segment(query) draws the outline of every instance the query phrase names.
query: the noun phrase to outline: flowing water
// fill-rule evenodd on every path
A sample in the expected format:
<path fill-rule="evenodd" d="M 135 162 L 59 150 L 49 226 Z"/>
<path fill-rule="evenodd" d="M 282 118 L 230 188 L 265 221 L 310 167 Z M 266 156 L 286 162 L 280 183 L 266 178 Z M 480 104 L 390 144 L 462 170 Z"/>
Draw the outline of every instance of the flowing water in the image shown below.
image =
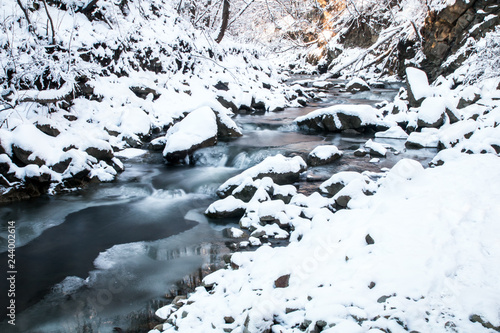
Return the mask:
<path fill-rule="evenodd" d="M 217 146 L 200 150 L 194 154 L 195 166 L 166 166 L 160 154 L 148 152 L 125 161 L 126 170 L 112 183 L 92 185 L 82 191 L 0 206 L 1 225 L 0 244 L 2 250 L 7 248 L 7 221 L 16 221 L 16 327 L 11 326 L 5 321 L 0 324 L 0 332 L 79 332 L 148 331 L 154 323 L 153 314 L 155 309 L 167 302 L 165 295 L 174 296 L 178 290 L 179 282 L 203 269 L 205 273 L 222 265 L 222 256 L 230 252 L 221 231 L 224 227 L 237 221 L 209 221 L 202 213 L 216 198 L 215 191 L 220 184 L 230 177 L 272 155 L 279 153 L 305 155 L 319 144 L 334 144 L 344 151 L 344 157 L 333 165 L 311 168 L 298 186 L 303 193 L 309 193 L 335 172 L 349 170 L 359 171 L 370 170 L 377 171 L 384 167 L 390 167 L 403 157 L 418 159 L 425 165 L 436 152 L 432 149 L 406 151 L 402 140 L 377 140 L 394 148 L 388 157 L 375 164 L 370 162 L 370 157 L 357 158 L 351 153 L 373 136 L 362 134 L 322 134 L 301 132 L 292 124 L 292 120 L 317 108 L 341 103 L 374 104 L 383 100 L 391 100 L 397 92 L 397 86 L 354 95 L 331 89 L 322 101 L 304 108 L 290 108 L 281 112 L 252 115 L 239 115 L 234 119 L 243 128 L 244 136 L 234 141 L 220 142 Z M 0 290 L 6 294 L 8 283 L 6 276 L 0 280 Z M 7 252 L 0 254 L 1 268 L 7 263 Z M 7 308 L 7 298 L 1 295 L 1 309 Z"/>

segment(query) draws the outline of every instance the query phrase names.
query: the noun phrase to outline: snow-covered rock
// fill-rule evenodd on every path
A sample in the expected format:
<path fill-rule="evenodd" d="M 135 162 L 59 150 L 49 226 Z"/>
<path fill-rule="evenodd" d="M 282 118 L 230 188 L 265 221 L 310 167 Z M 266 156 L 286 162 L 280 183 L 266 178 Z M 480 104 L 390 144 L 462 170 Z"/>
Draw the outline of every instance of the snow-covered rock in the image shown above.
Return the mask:
<path fill-rule="evenodd" d="M 319 109 L 308 114 L 297 118 L 294 121 L 297 125 L 311 129 L 323 131 L 338 132 L 349 129 L 362 130 L 368 128 L 384 128 L 386 129 L 390 127 L 382 121 L 379 111 L 373 107 L 368 105 L 336 105 L 330 107 Z"/>
<path fill-rule="evenodd" d="M 370 90 L 370 86 L 363 79 L 359 78 L 352 78 L 346 85 L 345 89 L 349 92 L 353 93 Z"/>
<path fill-rule="evenodd" d="M 216 115 L 210 107 L 203 107 L 189 113 L 186 117 L 169 129 L 165 135 L 166 143 L 163 153 L 163 155 L 169 163 L 177 163 L 182 162 L 197 149 L 210 146 L 215 145 L 217 141 L 217 135 L 218 129 Z"/>
<path fill-rule="evenodd" d="M 317 147 L 312 151 L 308 154 L 307 161 L 308 165 L 313 166 L 328 164 L 333 162 L 341 158 L 344 153 L 338 149 L 335 145 L 322 145 Z"/>
<path fill-rule="evenodd" d="M 432 90 L 430 86 L 428 81 L 427 74 L 423 71 L 419 69 L 412 67 L 406 67 L 406 79 L 408 90 L 408 94 L 410 105 L 415 107 L 419 107 L 424 98 L 432 96 Z"/>
<path fill-rule="evenodd" d="M 370 154 L 371 155 L 377 157 L 386 157 L 387 153 L 387 149 L 381 144 L 370 139 L 364 144 L 364 147 L 368 149 Z"/>
<path fill-rule="evenodd" d="M 417 121 L 418 127 L 432 127 L 437 128 L 441 127 L 444 123 L 446 114 L 446 103 L 443 97 L 428 97 L 423 100 L 419 109 Z"/>
<path fill-rule="evenodd" d="M 287 184 L 292 183 L 298 180 L 300 173 L 306 170 L 307 166 L 303 159 L 299 156 L 291 157 L 286 157 L 280 154 L 268 157 L 258 164 L 246 170 L 240 174 L 229 179 L 218 188 L 217 193 L 221 198 L 224 198 L 231 194 L 235 189 L 249 178 L 253 180 L 268 177 L 278 184 Z"/>
<path fill-rule="evenodd" d="M 208 217 L 213 218 L 223 218 L 242 217 L 245 212 L 247 205 L 245 202 L 232 196 L 228 196 L 223 199 L 218 200 L 213 203 L 206 209 L 205 213 Z"/>
<path fill-rule="evenodd" d="M 344 171 L 335 174 L 326 181 L 321 184 L 319 188 L 319 191 L 324 194 L 332 197 L 336 195 L 339 191 L 352 181 L 356 179 L 366 179 L 366 177 L 360 173 L 352 171 Z"/>

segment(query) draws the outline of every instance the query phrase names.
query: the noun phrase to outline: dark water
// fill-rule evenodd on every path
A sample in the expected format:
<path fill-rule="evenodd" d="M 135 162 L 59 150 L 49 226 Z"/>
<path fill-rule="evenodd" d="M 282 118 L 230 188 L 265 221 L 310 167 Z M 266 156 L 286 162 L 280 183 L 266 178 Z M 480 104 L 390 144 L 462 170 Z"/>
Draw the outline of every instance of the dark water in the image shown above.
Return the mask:
<path fill-rule="evenodd" d="M 375 140 L 390 145 L 394 148 L 387 158 L 375 164 L 368 158 L 355 158 L 352 152 L 373 136 L 354 134 L 349 135 L 301 133 L 292 123 L 293 119 L 320 107 L 341 103 L 376 103 L 385 99 L 390 101 L 398 90 L 394 88 L 353 95 L 333 89 L 325 100 L 304 108 L 291 108 L 281 112 L 256 115 L 239 115 L 235 119 L 243 129 L 244 137 L 233 141 L 220 142 L 217 146 L 200 150 L 195 155 L 196 166 L 165 167 L 160 154 L 149 153 L 125 161 L 126 171 L 113 183 L 94 185 L 80 192 L 7 205 L 0 207 L 1 225 L 0 249 L 6 249 L 7 221 L 15 221 L 17 241 L 16 258 L 16 326 L 12 327 L 4 321 L 0 326 L 0 332 L 111 332 L 117 327 L 131 331 L 146 331 L 151 328 L 143 323 L 165 300 L 164 295 L 175 289 L 176 282 L 200 268 L 213 265 L 227 249 L 221 231 L 224 226 L 213 223 L 203 216 L 203 212 L 209 204 L 215 200 L 215 189 L 228 178 L 272 155 L 279 153 L 305 155 L 320 144 L 334 144 L 344 151 L 344 157 L 334 165 L 310 168 L 298 191 L 309 193 L 335 172 L 349 170 L 361 171 L 370 170 L 377 171 L 384 167 L 390 167 L 403 157 L 410 157 L 426 163 L 435 154 L 434 150 L 406 151 L 402 140 Z M 2 315 L 5 319 L 7 280 L 5 274 L 0 281 Z M 0 253 L 1 272 L 6 272 L 7 252 Z"/>

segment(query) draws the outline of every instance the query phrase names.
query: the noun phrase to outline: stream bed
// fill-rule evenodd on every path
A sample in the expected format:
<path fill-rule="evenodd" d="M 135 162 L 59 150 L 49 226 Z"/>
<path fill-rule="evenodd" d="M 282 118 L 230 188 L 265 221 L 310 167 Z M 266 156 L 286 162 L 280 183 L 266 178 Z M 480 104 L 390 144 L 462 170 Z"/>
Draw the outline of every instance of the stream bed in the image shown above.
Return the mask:
<path fill-rule="evenodd" d="M 230 177 L 274 154 L 305 156 L 319 144 L 333 144 L 344 151 L 344 156 L 332 165 L 310 168 L 298 184 L 299 192 L 309 194 L 334 173 L 341 171 L 379 171 L 383 168 L 389 168 L 402 158 L 417 159 L 425 166 L 436 153 L 436 149 L 405 150 L 403 140 L 375 139 L 392 147 L 389 155 L 378 163 L 370 162 L 370 157 L 354 157 L 353 152 L 371 138 L 372 134 L 337 134 L 300 132 L 291 122 L 297 117 L 308 113 L 318 108 L 340 103 L 371 104 L 393 99 L 399 86 L 390 86 L 385 89 L 378 89 L 353 95 L 334 88 L 326 92 L 322 100 L 302 108 L 288 108 L 281 112 L 236 116 L 235 120 L 242 129 L 244 136 L 233 141 L 219 142 L 217 146 L 199 150 L 194 154 L 195 166 L 166 166 L 160 153 L 138 152 L 137 156 L 123 160 L 126 168 L 113 183 L 93 184 L 80 191 L 0 206 L 1 226 L 0 248 L 7 249 L 7 221 L 16 221 L 16 266 L 17 270 L 16 291 L 16 327 L 9 326 L 6 320 L 0 324 L 0 332 L 129 332 L 148 331 L 155 324 L 154 311 L 168 301 L 167 296 L 172 296 L 179 292 L 179 281 L 189 284 L 199 283 L 201 276 L 223 265 L 223 256 L 231 252 L 227 244 L 231 241 L 223 236 L 222 229 L 237 224 L 237 220 L 214 221 L 206 218 L 202 213 L 216 198 L 215 192 L 218 186 Z M 8 290 L 7 280 L 3 277 L 0 281 L 0 290 Z M 7 262 L 7 252 L 0 254 L 1 265 Z M 6 310 L 8 300 L 2 296 L 1 307 Z"/>

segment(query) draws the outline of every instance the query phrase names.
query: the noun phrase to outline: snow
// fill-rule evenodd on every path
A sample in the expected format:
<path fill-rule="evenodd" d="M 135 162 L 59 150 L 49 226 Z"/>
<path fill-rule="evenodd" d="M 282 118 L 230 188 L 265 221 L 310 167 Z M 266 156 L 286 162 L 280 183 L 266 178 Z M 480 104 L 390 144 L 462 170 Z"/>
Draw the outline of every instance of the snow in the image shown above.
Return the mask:
<path fill-rule="evenodd" d="M 185 118 L 168 130 L 165 136 L 166 140 L 166 145 L 163 151 L 164 156 L 170 153 L 182 151 L 186 151 L 197 145 L 217 136 L 217 124 L 215 114 L 210 107 L 202 107 L 188 114 Z"/>
<path fill-rule="evenodd" d="M 380 138 L 401 139 L 407 139 L 408 135 L 401 127 L 397 126 L 394 126 L 385 131 L 375 133 L 375 137 Z"/>
<path fill-rule="evenodd" d="M 407 143 L 415 144 L 418 146 L 425 148 L 437 148 L 438 146 L 439 141 L 438 132 L 437 130 L 433 131 L 413 132 L 409 135 L 409 136 L 406 142 L 407 146 L 409 144 Z"/>
<path fill-rule="evenodd" d="M 496 239 L 500 226 L 497 222 L 500 210 L 495 199 L 500 195 L 500 158 L 490 155 L 471 155 L 463 154 L 439 167 L 424 170 L 417 161 L 401 160 L 379 182 L 379 188 L 375 195 L 352 198 L 353 208 L 334 213 L 318 209 L 309 227 L 302 230 L 303 237 L 285 247 L 271 248 L 265 244 L 253 252 L 235 253 L 231 260 L 239 268 L 220 270 L 206 277 L 205 283 L 214 287 L 209 293 L 201 286 L 189 297 L 190 303 L 168 317 L 176 326 L 166 331 L 190 332 L 194 331 L 215 332 L 225 328 L 247 328 L 251 331 L 267 330 L 296 332 L 296 324 L 311 328 L 321 321 L 329 332 L 373 332 L 402 330 L 398 323 L 403 323 L 408 331 L 432 332 L 446 332 L 445 324 L 451 322 L 457 331 L 489 332 L 489 330 L 469 320 L 470 316 L 477 315 L 496 326 L 500 325 L 500 293 L 496 284 L 500 269 L 496 264 L 500 259 L 500 246 Z M 285 288 L 273 288 L 273 281 L 286 274 L 290 274 L 289 286 Z M 234 324 L 225 324 L 223 319 L 226 315 L 234 318 Z M 367 234 L 373 240 L 373 244 L 367 244 Z M 298 310 L 287 313 L 286 308 Z M 355 318 L 365 318 L 362 322 Z"/>
<path fill-rule="evenodd" d="M 134 158 L 142 156 L 147 153 L 147 151 L 143 149 L 132 148 L 128 148 L 113 154 L 118 157 L 122 157 L 128 159 Z"/>

